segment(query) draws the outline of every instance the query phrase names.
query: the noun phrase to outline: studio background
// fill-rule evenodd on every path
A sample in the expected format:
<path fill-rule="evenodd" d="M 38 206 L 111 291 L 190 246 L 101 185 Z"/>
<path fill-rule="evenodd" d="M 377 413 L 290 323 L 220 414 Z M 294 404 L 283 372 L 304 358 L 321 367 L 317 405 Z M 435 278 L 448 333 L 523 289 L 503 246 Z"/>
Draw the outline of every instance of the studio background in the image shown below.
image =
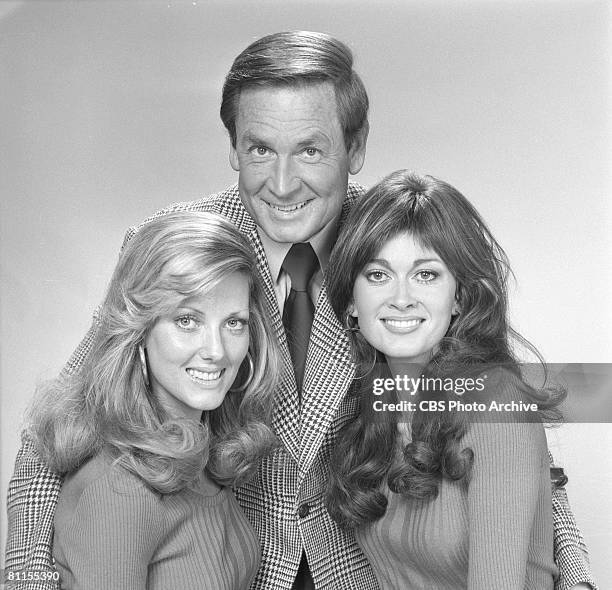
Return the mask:
<path fill-rule="evenodd" d="M 393 169 L 408 168 L 436 176 L 456 186 L 477 206 L 510 256 L 517 279 L 512 291 L 512 316 L 516 327 L 539 347 L 549 362 L 612 362 L 612 255 L 611 155 L 611 10 L 608 1 L 367 2 L 363 1 L 98 1 L 0 2 L 0 34 L 1 348 L 1 534 L 2 565 L 6 535 L 5 495 L 19 443 L 22 416 L 38 382 L 56 375 L 87 329 L 113 269 L 126 227 L 171 202 L 195 199 L 237 181 L 228 163 L 228 140 L 218 115 L 222 81 L 234 57 L 254 39 L 282 29 L 308 29 L 329 32 L 349 44 L 371 99 L 371 129 L 366 164 L 357 180 L 368 187 Z M 612 578 L 609 548 L 612 544 L 612 458 L 612 425 L 567 425 L 548 434 L 552 451 L 569 474 L 568 495 L 590 549 L 593 570 L 603 589 Z"/>

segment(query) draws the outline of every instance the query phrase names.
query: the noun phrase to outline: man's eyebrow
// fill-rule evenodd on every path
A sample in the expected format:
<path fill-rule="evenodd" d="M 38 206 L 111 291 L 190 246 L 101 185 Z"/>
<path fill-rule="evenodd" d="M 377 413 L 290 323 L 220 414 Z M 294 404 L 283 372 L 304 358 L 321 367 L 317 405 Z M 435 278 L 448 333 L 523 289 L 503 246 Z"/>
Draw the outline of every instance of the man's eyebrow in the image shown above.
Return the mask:
<path fill-rule="evenodd" d="M 266 144 L 266 141 L 264 140 L 253 132 L 249 130 L 244 133 L 241 139 L 247 142 L 247 143 L 262 144 Z"/>
<path fill-rule="evenodd" d="M 323 133 L 315 131 L 299 139 L 297 145 L 299 149 L 311 146 L 314 143 L 329 143 L 329 138 Z M 261 136 L 250 130 L 248 130 L 239 138 L 247 143 L 261 145 L 267 145 L 268 141 Z"/>
<path fill-rule="evenodd" d="M 328 142 L 329 138 L 325 134 L 318 132 L 314 132 L 309 135 L 305 136 L 298 141 L 298 147 L 308 147 L 314 143 L 321 142 Z"/>

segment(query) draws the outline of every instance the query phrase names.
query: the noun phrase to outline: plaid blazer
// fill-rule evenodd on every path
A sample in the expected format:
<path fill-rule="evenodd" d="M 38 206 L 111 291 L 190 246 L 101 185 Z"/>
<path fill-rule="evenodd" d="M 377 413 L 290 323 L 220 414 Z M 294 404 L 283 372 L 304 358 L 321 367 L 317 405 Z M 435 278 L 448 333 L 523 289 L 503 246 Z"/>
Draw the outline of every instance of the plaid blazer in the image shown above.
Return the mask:
<path fill-rule="evenodd" d="M 252 586 L 254 590 L 290 589 L 296 574 L 302 551 L 306 551 L 317 590 L 374 590 L 378 588 L 373 572 L 351 533 L 343 532 L 328 515 L 323 502 L 327 468 L 333 443 L 339 429 L 356 414 L 356 400 L 348 394 L 354 374 L 348 339 L 330 306 L 324 285 L 318 298 L 311 334 L 304 378 L 301 415 L 295 378 L 279 309 L 264 250 L 254 223 L 241 202 L 236 185 L 224 191 L 192 202 L 174 204 L 154 214 L 143 223 L 172 212 L 186 210 L 215 212 L 225 216 L 248 238 L 254 250 L 272 324 L 280 343 L 284 368 L 275 397 L 273 425 L 283 444 L 274 454 L 263 461 L 255 479 L 236 491 L 237 498 L 260 538 L 262 549 L 261 567 Z M 9 489 L 9 536 L 7 545 L 6 570 L 21 571 L 52 568 L 52 542 L 54 513 L 61 485 L 61 477 L 48 471 L 40 461 L 25 433 Z M 592 583 L 583 539 L 568 505 L 564 489 L 554 492 L 555 557 L 560 573 L 555 590 L 565 590 L 582 580 Z M 95 315 L 92 327 L 63 370 L 72 372 L 80 366 L 90 350 L 97 327 L 97 319 Z M 352 204 L 364 191 L 359 185 L 350 183 L 341 218 L 341 224 Z M 28 582 L 14 586 L 31 590 L 53 587 L 35 582 Z M 124 245 L 132 238 L 141 226 L 127 230 Z"/>

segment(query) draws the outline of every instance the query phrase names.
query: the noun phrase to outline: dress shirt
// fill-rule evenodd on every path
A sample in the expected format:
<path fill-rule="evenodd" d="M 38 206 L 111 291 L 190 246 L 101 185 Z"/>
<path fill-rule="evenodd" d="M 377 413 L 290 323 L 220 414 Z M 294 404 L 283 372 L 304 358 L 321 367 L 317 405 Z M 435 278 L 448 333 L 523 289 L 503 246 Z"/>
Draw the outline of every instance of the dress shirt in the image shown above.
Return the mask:
<path fill-rule="evenodd" d="M 257 230 L 263 246 L 274 285 L 280 313 L 282 318 L 285 303 L 291 290 L 291 279 L 289 275 L 282 267 L 285 258 L 293 243 L 282 243 L 271 240 L 258 225 Z M 311 278 L 308 288 L 310 298 L 316 309 L 316 303 L 322 287 L 324 272 L 328 264 L 331 252 L 337 236 L 337 219 L 328 224 L 317 234 L 308 240 L 317 256 L 320 267 Z"/>

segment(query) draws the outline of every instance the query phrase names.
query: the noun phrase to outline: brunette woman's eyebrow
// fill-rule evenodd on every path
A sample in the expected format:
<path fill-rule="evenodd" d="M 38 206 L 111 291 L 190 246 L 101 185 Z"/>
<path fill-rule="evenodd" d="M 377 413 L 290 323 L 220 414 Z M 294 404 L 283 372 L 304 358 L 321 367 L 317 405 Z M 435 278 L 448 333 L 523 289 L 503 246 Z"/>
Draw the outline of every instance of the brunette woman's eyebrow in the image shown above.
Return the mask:
<path fill-rule="evenodd" d="M 439 258 L 420 258 L 422 259 L 417 259 L 413 262 L 413 266 L 418 266 L 422 264 L 425 264 L 433 262 L 436 263 L 442 263 L 442 260 Z M 367 262 L 366 266 L 371 264 L 375 264 L 386 267 L 387 269 L 391 270 L 391 267 L 389 263 L 386 259 L 375 258 Z"/>
<path fill-rule="evenodd" d="M 423 259 L 418 259 L 414 261 L 414 266 L 416 266 L 433 262 L 441 263 L 442 262 L 440 258 L 421 258 Z"/>
<path fill-rule="evenodd" d="M 382 259 L 376 258 L 377 259 L 372 259 L 367 262 L 366 265 L 376 264 L 382 266 L 386 267 L 387 269 L 391 269 L 390 265 L 386 259 Z"/>

